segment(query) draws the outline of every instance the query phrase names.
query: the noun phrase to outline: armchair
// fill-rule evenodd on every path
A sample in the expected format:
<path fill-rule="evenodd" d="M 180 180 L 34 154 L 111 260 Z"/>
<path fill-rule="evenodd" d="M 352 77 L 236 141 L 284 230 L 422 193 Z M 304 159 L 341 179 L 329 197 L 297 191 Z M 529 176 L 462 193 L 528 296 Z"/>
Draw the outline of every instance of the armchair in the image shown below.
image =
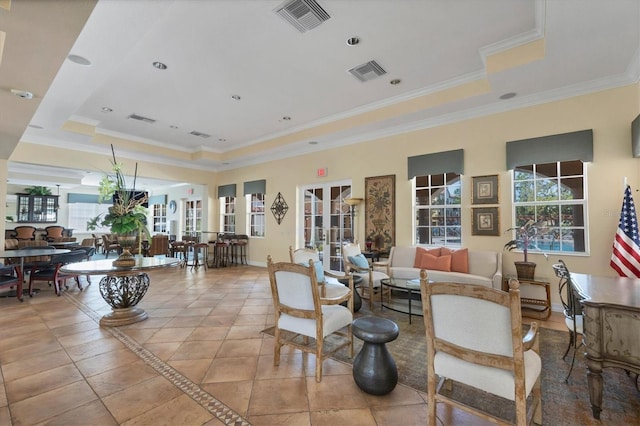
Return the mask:
<path fill-rule="evenodd" d="M 534 423 L 541 424 L 542 418 L 540 377 L 541 365 L 537 336 L 537 323 L 532 323 L 528 332 L 523 339 L 522 332 L 519 282 L 513 278 L 509 283 L 510 291 L 506 292 L 474 284 L 428 283 L 426 270 L 420 272 L 424 320 L 427 340 L 427 422 L 436 425 L 436 402 L 443 402 L 496 423 L 526 425 L 532 416 Z M 514 401 L 515 407 L 515 421 L 502 419 L 482 409 L 454 399 L 445 392 L 441 392 L 444 384 L 451 385 L 451 380 Z M 527 412 L 526 399 L 532 393 L 531 411 Z M 436 387 L 436 376 L 440 381 Z"/>
<path fill-rule="evenodd" d="M 32 226 L 28 226 L 24 225 L 26 226 L 18 226 L 14 228 L 15 235 L 13 238 L 20 240 L 35 240 L 35 237 L 36 227 Z"/>
<path fill-rule="evenodd" d="M 268 256 L 267 265 L 275 311 L 275 330 L 274 365 L 279 366 L 281 347 L 286 344 L 304 352 L 315 354 L 316 358 L 316 366 L 315 377 L 317 382 L 322 381 L 322 364 L 325 359 L 340 349 L 349 347 L 349 356 L 353 356 L 353 338 L 351 328 L 354 314 L 347 308 L 337 304 L 324 304 L 320 298 L 314 263 L 309 261 L 309 267 L 287 262 L 276 263 Z M 333 334 L 345 338 L 330 351 L 325 351 L 323 343 L 326 337 Z M 306 344 L 309 337 L 315 339 L 315 346 Z"/>
<path fill-rule="evenodd" d="M 320 296 L 327 304 L 329 300 L 332 303 L 343 303 L 346 301 L 349 309 L 353 312 L 353 294 L 355 290 L 352 276 L 348 274 L 349 283 L 348 287 L 339 282 L 337 278 L 345 278 L 345 276 L 336 274 L 329 271 L 323 270 L 322 264 L 319 258 L 319 254 L 316 250 L 304 248 L 294 250 L 291 245 L 289 248 L 290 259 L 292 263 L 308 266 L 310 261 L 313 263 L 316 268 L 318 285 L 320 285 Z"/>
<path fill-rule="evenodd" d="M 121 247 L 115 240 L 112 240 L 112 236 L 108 234 L 104 234 L 102 235 L 103 245 L 103 251 L 105 254 L 105 259 L 107 259 L 111 251 L 115 251 L 117 255 L 118 254 L 121 253 L 122 248 Z"/>
<path fill-rule="evenodd" d="M 45 232 L 44 239 L 48 241 L 55 241 L 58 239 L 63 238 L 64 229 L 66 229 L 62 226 L 48 226 L 46 227 L 45 228 Z"/>
<path fill-rule="evenodd" d="M 361 287 L 361 297 L 365 299 L 369 299 L 369 308 L 373 309 L 373 297 L 377 292 L 382 291 L 381 297 L 390 296 L 390 291 L 388 287 L 383 289 L 380 282 L 383 279 L 389 278 L 388 275 L 380 271 L 375 271 L 366 258 L 362 253 L 358 244 L 348 243 L 343 246 L 342 250 L 343 262 L 346 273 L 351 273 L 363 277 L 363 282 Z"/>

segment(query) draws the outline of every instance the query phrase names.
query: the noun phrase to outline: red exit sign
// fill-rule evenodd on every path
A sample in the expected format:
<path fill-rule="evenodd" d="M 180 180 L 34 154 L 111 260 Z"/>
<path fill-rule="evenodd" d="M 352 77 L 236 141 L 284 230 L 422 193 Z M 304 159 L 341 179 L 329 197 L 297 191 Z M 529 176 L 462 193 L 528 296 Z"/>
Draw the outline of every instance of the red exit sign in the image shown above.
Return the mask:
<path fill-rule="evenodd" d="M 325 166 L 325 168 L 321 168 L 317 169 L 317 176 L 320 177 L 326 177 L 328 174 L 328 170 Z"/>

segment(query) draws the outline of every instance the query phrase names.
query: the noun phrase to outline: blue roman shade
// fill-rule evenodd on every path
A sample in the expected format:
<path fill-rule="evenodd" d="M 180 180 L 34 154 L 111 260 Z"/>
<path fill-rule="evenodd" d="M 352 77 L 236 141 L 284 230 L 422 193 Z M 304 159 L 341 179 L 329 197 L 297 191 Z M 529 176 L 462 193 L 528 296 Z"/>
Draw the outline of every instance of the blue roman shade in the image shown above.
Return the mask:
<path fill-rule="evenodd" d="M 91 194 L 71 193 L 67 193 L 67 203 L 90 203 L 99 204 L 99 195 Z"/>
<path fill-rule="evenodd" d="M 167 196 L 168 195 L 165 194 L 161 195 L 156 195 L 149 197 L 148 204 L 151 205 L 158 204 L 160 205 L 167 204 Z"/>
<path fill-rule="evenodd" d="M 255 181 L 244 182 L 244 195 L 253 194 L 266 194 L 266 180 L 257 180 Z"/>
<path fill-rule="evenodd" d="M 455 150 L 428 154 L 418 156 L 408 157 L 408 179 L 412 179 L 416 176 L 422 176 L 446 173 L 453 173 L 464 174 L 464 149 Z"/>
<path fill-rule="evenodd" d="M 580 160 L 584 162 L 593 162 L 593 131 L 591 129 L 581 131 L 535 138 L 514 141 L 506 143 L 506 164 L 508 171 L 518 166 L 537 164 L 551 163 L 561 161 Z"/>
<path fill-rule="evenodd" d="M 227 197 L 236 197 L 236 184 L 229 184 L 227 185 L 219 185 L 218 188 L 218 198 Z"/>

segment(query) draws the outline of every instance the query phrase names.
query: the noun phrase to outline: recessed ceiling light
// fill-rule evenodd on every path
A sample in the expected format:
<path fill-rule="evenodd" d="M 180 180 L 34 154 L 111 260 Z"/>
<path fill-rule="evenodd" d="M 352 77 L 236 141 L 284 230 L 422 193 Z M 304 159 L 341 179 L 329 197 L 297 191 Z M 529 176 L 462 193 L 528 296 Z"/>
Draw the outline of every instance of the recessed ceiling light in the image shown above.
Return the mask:
<path fill-rule="evenodd" d="M 397 85 L 401 83 L 401 80 L 399 79 L 394 79 L 390 81 L 390 84 L 393 85 Z"/>
<path fill-rule="evenodd" d="M 232 99 L 236 100 L 240 100 L 241 98 L 241 96 L 237 95 L 232 95 L 232 97 L 231 95 Z"/>
<path fill-rule="evenodd" d="M 173 125 L 168 126 L 172 129 L 178 129 L 178 126 L 174 125 Z"/>
<path fill-rule="evenodd" d="M 224 138 L 219 138 L 218 141 L 222 142 L 226 142 L 226 139 Z"/>
<path fill-rule="evenodd" d="M 161 70 L 165 70 L 167 69 L 167 65 L 161 62 L 157 61 L 154 61 L 152 65 L 157 69 Z"/>
<path fill-rule="evenodd" d="M 29 128 L 38 129 L 45 129 L 42 126 L 34 124 L 29 124 L 28 126 Z"/>
<path fill-rule="evenodd" d="M 282 119 L 286 121 L 290 121 L 291 119 L 291 117 L 289 116 L 283 116 Z"/>
<path fill-rule="evenodd" d="M 516 96 L 518 94 L 515 92 L 509 92 L 504 94 L 499 97 L 500 99 L 505 100 L 510 99 Z"/>
<path fill-rule="evenodd" d="M 109 113 L 113 111 L 114 110 L 110 108 L 105 106 L 106 107 L 102 107 L 101 110 L 104 113 Z"/>
<path fill-rule="evenodd" d="M 346 44 L 350 46 L 354 46 L 358 44 L 359 44 L 360 40 L 357 36 L 354 36 L 347 39 Z"/>
<path fill-rule="evenodd" d="M 79 55 L 71 54 L 67 56 L 70 61 L 83 66 L 89 66 L 93 63 L 86 58 Z"/>
<path fill-rule="evenodd" d="M 232 163 L 226 162 L 221 163 L 224 165 L 229 165 Z"/>
<path fill-rule="evenodd" d="M 316 145 L 319 143 L 316 141 L 309 141 L 308 144 L 312 145 Z"/>

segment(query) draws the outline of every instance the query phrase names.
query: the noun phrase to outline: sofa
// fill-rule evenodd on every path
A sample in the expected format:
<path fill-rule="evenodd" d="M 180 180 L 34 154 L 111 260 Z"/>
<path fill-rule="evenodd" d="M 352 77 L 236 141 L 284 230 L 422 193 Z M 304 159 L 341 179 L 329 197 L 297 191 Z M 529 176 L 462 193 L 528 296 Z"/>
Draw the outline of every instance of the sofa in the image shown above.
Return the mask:
<path fill-rule="evenodd" d="M 419 246 L 398 246 L 391 249 L 388 260 L 374 263 L 374 269 L 384 272 L 391 277 L 405 279 L 414 279 L 419 278 L 420 269 L 426 269 L 428 273 L 428 280 L 442 282 L 451 282 L 465 284 L 477 284 L 497 289 L 502 289 L 502 252 L 473 250 L 464 248 L 456 250 L 451 250 L 446 248 Z"/>

